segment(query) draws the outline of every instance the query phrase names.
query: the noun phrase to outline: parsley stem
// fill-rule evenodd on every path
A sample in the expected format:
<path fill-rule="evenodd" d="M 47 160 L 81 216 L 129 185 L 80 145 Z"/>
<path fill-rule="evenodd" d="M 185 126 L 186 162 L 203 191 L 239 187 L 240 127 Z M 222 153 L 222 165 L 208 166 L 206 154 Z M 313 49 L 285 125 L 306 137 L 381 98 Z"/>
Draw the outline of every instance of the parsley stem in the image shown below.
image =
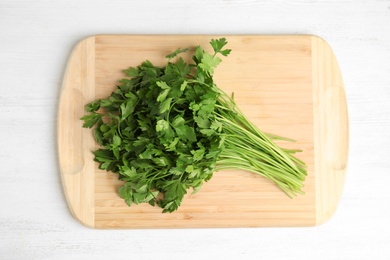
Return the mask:
<path fill-rule="evenodd" d="M 219 98 L 216 105 L 216 109 L 215 113 L 218 119 L 223 125 L 223 134 L 226 136 L 224 142 L 224 148 L 218 160 L 216 169 L 220 170 L 225 169 L 244 169 L 262 176 L 272 181 L 286 193 L 290 198 L 302 193 L 303 182 L 307 174 L 305 164 L 300 160 L 292 155 L 300 150 L 291 150 L 282 148 L 276 145 L 272 140 L 294 141 L 294 140 L 276 135 L 262 132 L 252 123 L 248 120 L 240 110 L 233 98 L 229 96 L 221 90 Z"/>

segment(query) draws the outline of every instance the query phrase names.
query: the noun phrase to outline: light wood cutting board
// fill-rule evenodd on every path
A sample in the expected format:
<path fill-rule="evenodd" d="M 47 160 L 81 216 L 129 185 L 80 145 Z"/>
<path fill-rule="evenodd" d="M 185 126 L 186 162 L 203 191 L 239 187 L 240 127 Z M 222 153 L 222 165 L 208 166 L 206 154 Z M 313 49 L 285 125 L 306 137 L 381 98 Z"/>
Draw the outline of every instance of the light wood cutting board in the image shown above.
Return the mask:
<path fill-rule="evenodd" d="M 222 36 L 196 35 L 100 35 L 87 38 L 79 42 L 71 55 L 64 77 L 58 115 L 58 142 L 60 169 L 64 191 L 70 209 L 75 218 L 88 227 L 99 228 L 163 228 L 313 226 L 323 223 L 334 214 L 342 192 L 346 169 L 348 148 L 348 120 L 346 100 L 341 75 L 335 56 L 326 41 L 314 36 L 285 36 L 227 35 L 228 45 L 232 52 L 216 70 L 215 81 L 219 87 L 229 93 L 234 92 L 236 101 L 246 115 L 264 131 L 295 139 L 297 143 L 280 143 L 281 146 L 304 150 L 297 156 L 308 164 L 308 174 L 304 188 L 305 194 L 291 200 L 270 181 L 245 171 L 220 171 L 195 195 L 188 194 L 177 212 L 161 214 L 161 209 L 147 204 L 128 207 L 116 192 L 121 183 L 115 174 L 99 170 L 91 152 L 97 148 L 90 129 L 84 129 L 79 118 L 84 115 L 84 105 L 96 99 L 108 96 L 121 78 L 125 77 L 123 70 L 131 66 L 136 66 L 146 59 L 157 65 L 164 65 L 164 56 L 179 47 L 194 47 L 199 44 L 209 50 L 209 40 Z"/>

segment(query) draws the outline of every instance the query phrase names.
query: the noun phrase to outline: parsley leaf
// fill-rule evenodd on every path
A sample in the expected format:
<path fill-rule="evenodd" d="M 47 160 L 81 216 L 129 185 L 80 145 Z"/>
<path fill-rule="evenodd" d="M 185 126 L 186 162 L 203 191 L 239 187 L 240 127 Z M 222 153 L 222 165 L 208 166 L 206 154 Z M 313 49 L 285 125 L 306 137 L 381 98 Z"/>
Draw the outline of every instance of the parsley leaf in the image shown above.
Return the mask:
<path fill-rule="evenodd" d="M 224 38 L 220 38 L 222 39 L 212 39 L 210 42 L 210 43 L 213 48 L 215 53 L 219 53 L 223 55 L 224 56 L 228 56 L 226 55 L 230 54 L 231 50 L 229 49 L 222 50 L 222 49 L 227 43 L 226 39 Z"/>
<path fill-rule="evenodd" d="M 93 113 L 88 115 L 87 115 L 81 118 L 81 120 L 85 120 L 84 121 L 83 127 L 88 128 L 92 128 L 102 117 L 102 115 L 101 114 Z M 88 107 L 90 107 L 89 105 Z"/>
<path fill-rule="evenodd" d="M 199 67 L 210 73 L 212 75 L 214 72 L 214 70 L 222 60 L 218 57 L 215 57 L 207 53 L 204 53 L 203 57 L 201 60 L 201 64 L 200 62 Z"/>
<path fill-rule="evenodd" d="M 179 54 L 187 51 L 189 49 L 187 48 L 183 49 L 179 48 L 177 49 L 172 53 L 165 56 L 166 58 L 170 60 L 171 59 L 175 57 Z"/>

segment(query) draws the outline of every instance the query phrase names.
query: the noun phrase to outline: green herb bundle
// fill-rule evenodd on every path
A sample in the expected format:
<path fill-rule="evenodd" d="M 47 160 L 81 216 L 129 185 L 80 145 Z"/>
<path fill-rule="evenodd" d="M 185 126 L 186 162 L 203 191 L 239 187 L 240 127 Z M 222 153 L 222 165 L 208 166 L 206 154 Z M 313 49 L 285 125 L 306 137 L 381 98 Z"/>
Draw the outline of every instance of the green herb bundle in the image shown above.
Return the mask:
<path fill-rule="evenodd" d="M 306 167 L 304 163 L 292 155 L 299 151 L 279 148 L 273 141 L 278 139 L 289 140 L 284 138 L 262 132 L 246 118 L 237 106 L 233 99 L 218 88 L 213 80 L 214 70 L 221 61 L 220 55 L 226 56 L 232 51 L 224 48 L 227 43 L 225 38 L 210 41 L 214 54 L 207 53 L 200 46 L 196 47 L 192 63 L 187 65 L 182 58 L 175 57 L 188 49 L 179 49 L 166 56 L 167 62 L 164 67 L 155 66 L 149 61 L 145 61 L 137 67 L 132 67 L 124 71 L 129 78 L 122 79 L 119 86 L 108 98 L 96 100 L 86 106 L 87 115 L 81 118 L 84 122 L 84 127 L 90 128 L 94 127 L 94 136 L 101 148 L 94 152 L 95 160 L 100 163 L 99 168 L 117 173 L 120 180 L 125 181 L 118 193 L 129 205 L 143 203 L 160 206 L 164 212 L 172 212 L 178 209 L 184 196 L 191 187 L 196 193 L 205 181 L 210 179 L 215 171 L 223 169 L 243 169 L 265 177 L 277 184 L 288 196 L 292 197 L 301 192 L 302 184 L 306 176 Z"/>

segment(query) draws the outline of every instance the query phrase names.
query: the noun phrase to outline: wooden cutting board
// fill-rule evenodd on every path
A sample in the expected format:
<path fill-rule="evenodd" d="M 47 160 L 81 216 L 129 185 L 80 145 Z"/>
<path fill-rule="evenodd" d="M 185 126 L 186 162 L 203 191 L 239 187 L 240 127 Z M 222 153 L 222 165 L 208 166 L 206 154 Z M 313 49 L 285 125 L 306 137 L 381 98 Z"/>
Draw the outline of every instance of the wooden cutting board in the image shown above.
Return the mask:
<path fill-rule="evenodd" d="M 316 36 L 287 36 L 227 35 L 228 45 L 232 52 L 216 70 L 215 81 L 219 87 L 229 93 L 234 92 L 236 101 L 246 115 L 264 131 L 295 139 L 297 143 L 280 143 L 281 146 L 304 150 L 297 156 L 308 164 L 308 174 L 304 188 L 305 194 L 291 200 L 271 182 L 261 177 L 245 171 L 220 171 L 195 195 L 188 194 L 177 212 L 162 214 L 160 208 L 145 204 L 128 207 L 116 192 L 121 183 L 115 174 L 98 170 L 91 151 L 97 148 L 90 129 L 84 129 L 79 118 L 84 115 L 84 105 L 96 99 L 108 96 L 121 78 L 125 77 L 123 70 L 131 66 L 136 66 L 146 59 L 157 65 L 164 65 L 164 56 L 179 47 L 194 47 L 199 44 L 209 50 L 209 40 L 220 36 L 200 35 L 99 35 L 87 38 L 79 42 L 71 55 L 64 77 L 58 115 L 58 142 L 60 169 L 64 191 L 70 209 L 75 218 L 88 227 L 99 228 L 171 228 L 226 227 L 311 226 L 320 224 L 329 219 L 335 211 L 342 192 L 346 169 L 348 148 L 348 121 L 347 108 L 342 79 L 336 59 L 328 44 Z"/>

